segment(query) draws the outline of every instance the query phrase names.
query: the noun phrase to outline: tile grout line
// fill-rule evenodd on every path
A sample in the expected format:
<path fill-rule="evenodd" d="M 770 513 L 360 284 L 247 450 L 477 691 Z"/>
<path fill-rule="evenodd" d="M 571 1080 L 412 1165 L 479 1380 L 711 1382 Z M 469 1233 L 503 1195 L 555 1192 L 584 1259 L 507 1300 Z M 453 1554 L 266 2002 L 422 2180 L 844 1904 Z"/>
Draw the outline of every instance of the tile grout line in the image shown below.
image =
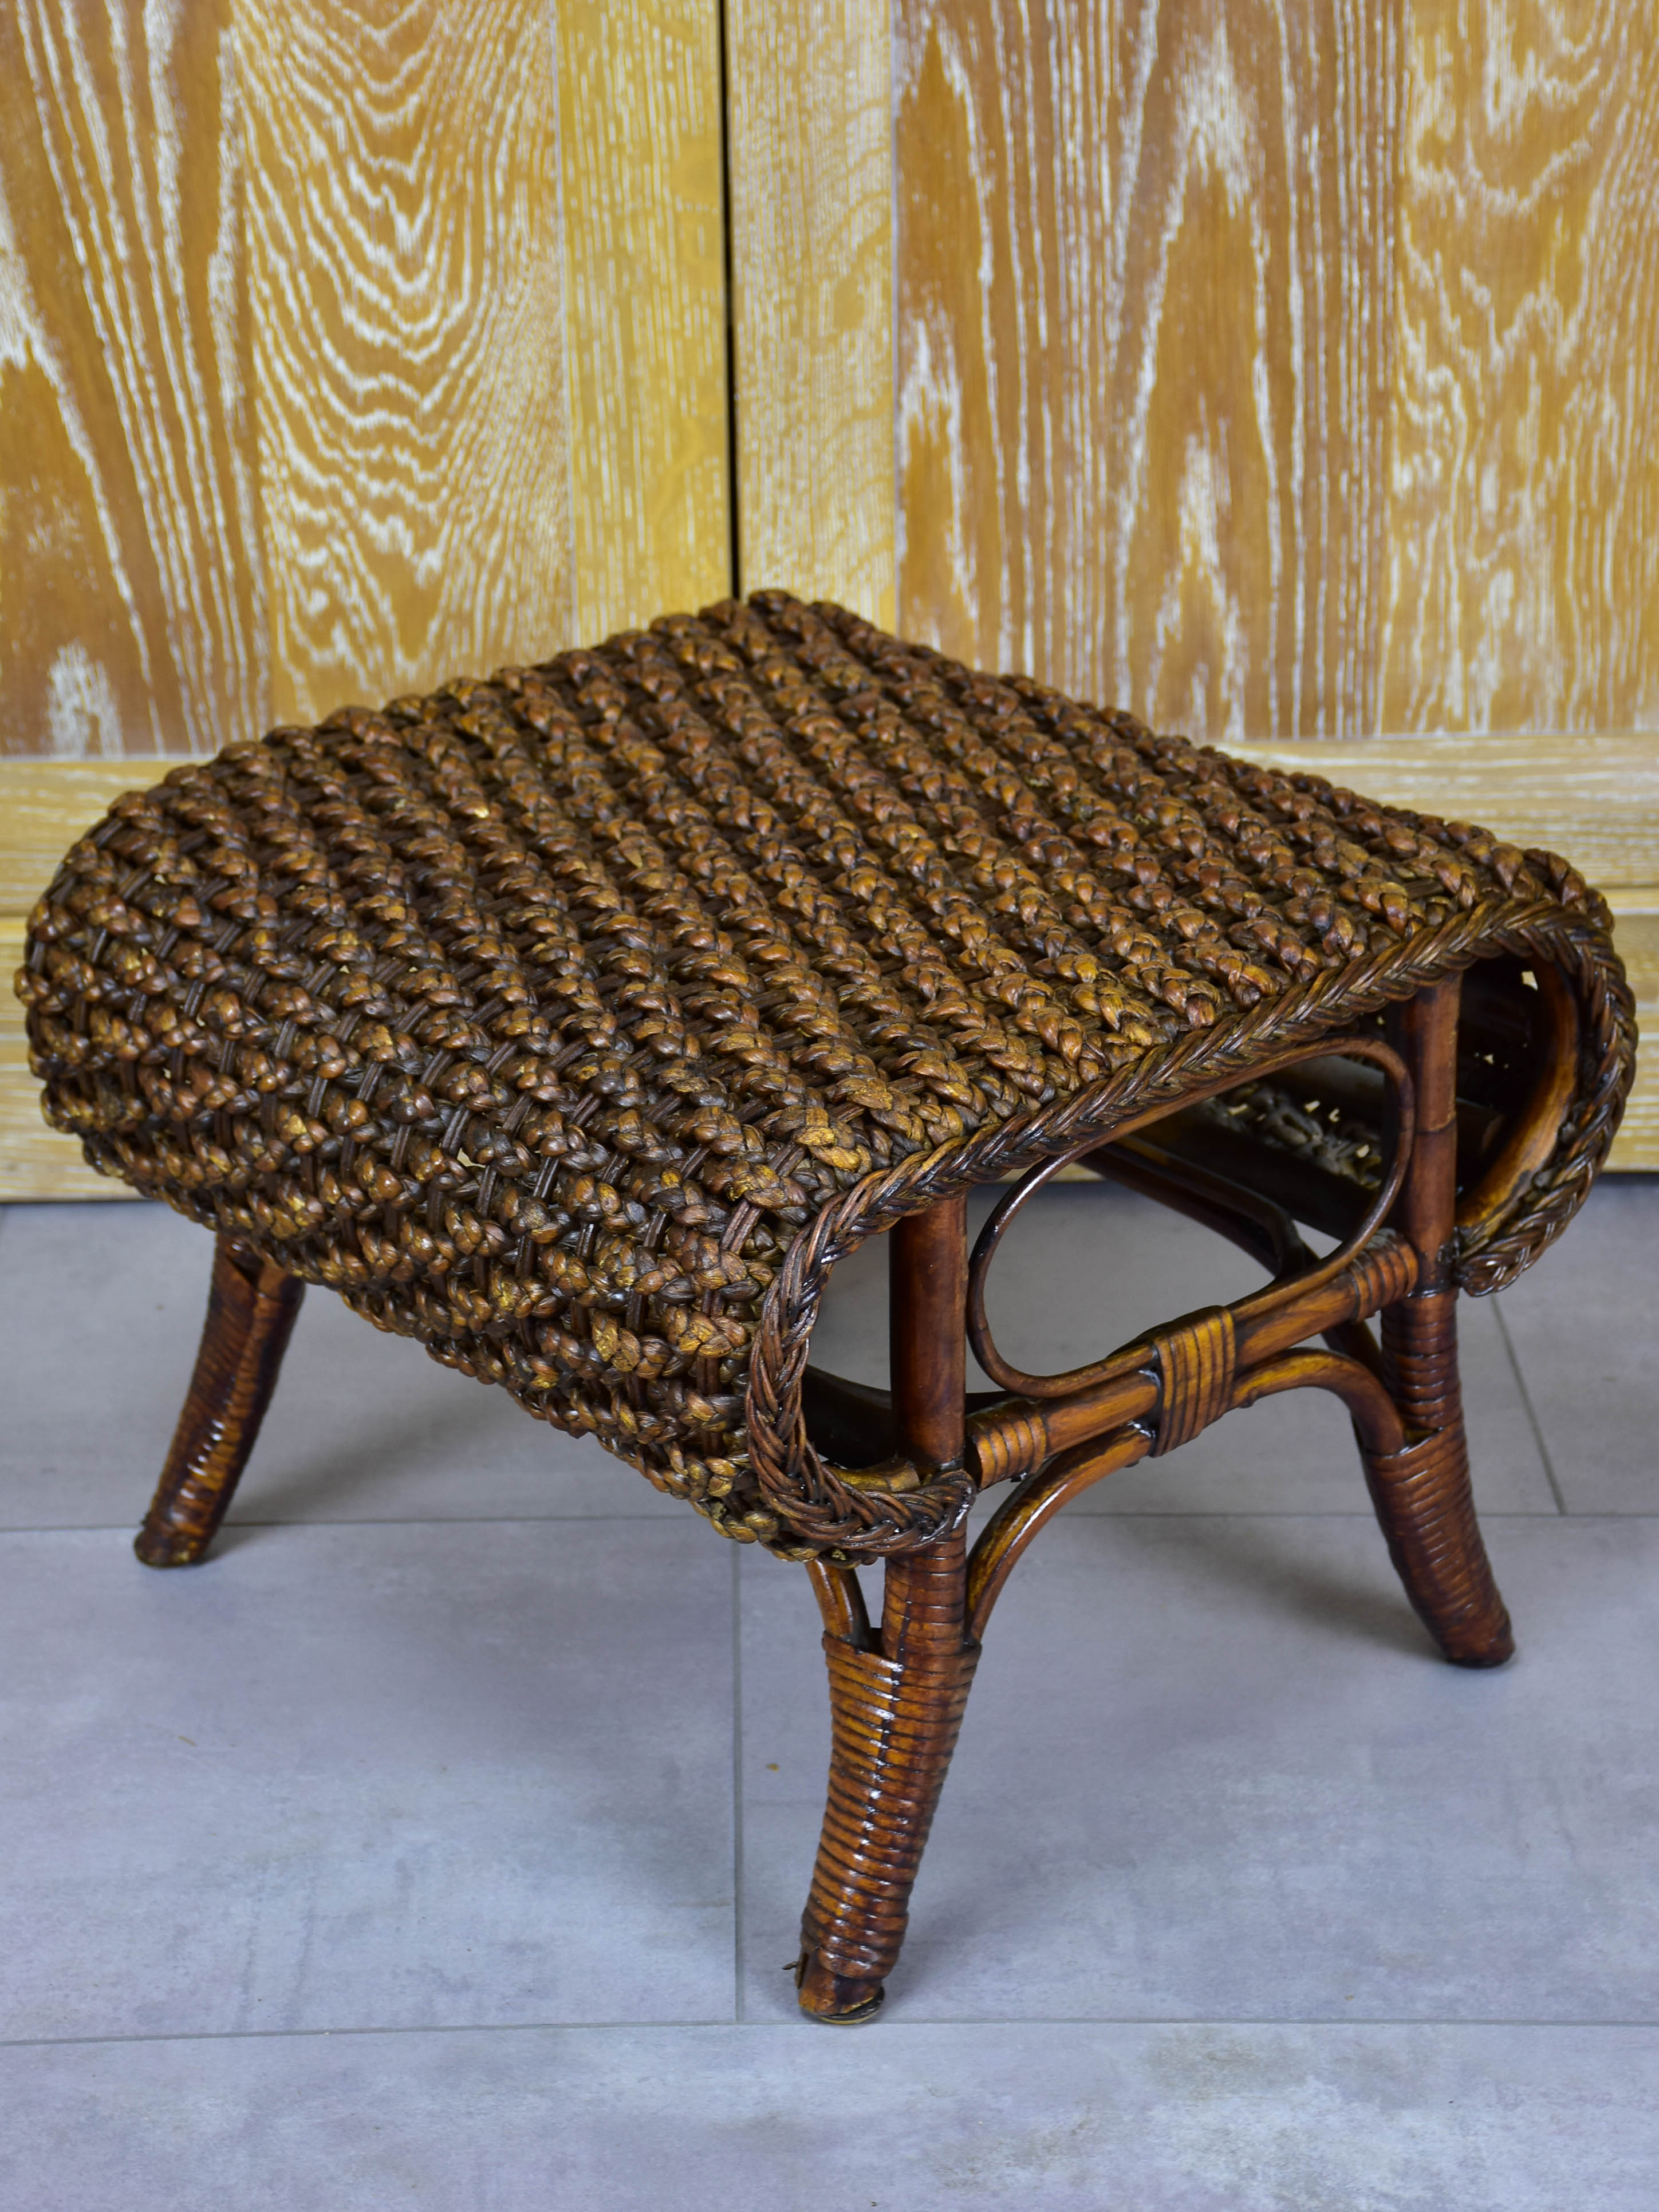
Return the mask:
<path fill-rule="evenodd" d="M 886 2029 L 975 2029 L 1000 2034 L 1030 2027 L 1168 2028 L 1504 2030 L 1528 2029 L 1555 2033 L 1574 2030 L 1650 2033 L 1659 2029 L 1659 2020 L 1474 2016 L 1455 2018 L 1346 2014 L 1313 2016 L 1158 2014 L 1133 2015 L 891 2016 L 882 2022 Z M 0 2038 L 0 2051 L 227 2042 L 234 2044 L 378 2036 L 403 2037 L 532 2033 L 702 2033 L 735 2029 L 810 2035 L 822 2023 L 784 2018 L 738 2021 L 728 2019 L 487 2021 L 234 2031 L 164 2031 L 146 2034 Z"/>
<path fill-rule="evenodd" d="M 1569 1512 L 1542 1431 L 1502 1308 L 1500 1298 L 1492 1298 L 1494 1317 L 1522 1402 L 1531 1428 L 1559 1516 L 1568 1518 Z"/>
<path fill-rule="evenodd" d="M 744 1916 L 744 1727 L 741 1622 L 742 1548 L 735 1544 L 731 1547 L 732 1662 L 732 1794 L 734 2025 L 746 2025 Z"/>

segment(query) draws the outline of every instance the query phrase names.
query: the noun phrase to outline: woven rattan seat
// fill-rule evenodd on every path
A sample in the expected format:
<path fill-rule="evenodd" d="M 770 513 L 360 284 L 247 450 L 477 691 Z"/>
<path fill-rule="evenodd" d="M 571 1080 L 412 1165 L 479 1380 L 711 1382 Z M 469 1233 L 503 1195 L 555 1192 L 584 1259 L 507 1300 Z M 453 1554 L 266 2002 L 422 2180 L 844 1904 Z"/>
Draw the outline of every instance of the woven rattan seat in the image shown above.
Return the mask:
<path fill-rule="evenodd" d="M 143 1553 L 158 1564 L 200 1556 L 246 1450 L 301 1282 L 317 1284 L 565 1429 L 591 1435 L 729 1535 L 815 1565 L 841 1713 L 927 1677 L 934 1709 L 960 1711 L 987 1596 L 1047 1506 L 1062 1460 L 1170 1448 L 1303 1358 L 1328 1364 L 1295 1376 L 1399 1411 L 1367 1458 L 1421 1486 L 1425 1437 L 1457 1433 L 1451 1296 L 1505 1283 L 1565 1227 L 1605 1156 L 1631 1075 L 1632 1014 L 1601 899 L 1557 857 L 1260 768 L 1018 678 L 981 675 L 832 608 L 763 593 L 520 668 L 239 744 L 123 800 L 72 849 L 33 918 L 21 990 L 49 1120 L 81 1138 L 89 1160 L 218 1232 L 217 1317 Z M 1260 1249 L 1302 1325 L 1273 1348 L 1261 1315 L 1192 1318 L 1058 1383 L 1006 1370 L 954 1256 L 963 1192 L 1081 1158 Z M 894 1401 L 807 1372 L 817 1301 L 836 1260 L 896 1223 L 906 1291 Z M 855 1879 L 846 1844 L 837 1904 L 815 1887 L 806 2000 L 829 2017 L 867 2012 L 902 1927 L 903 1869 Z M 1000 1553 L 964 1584 L 960 1524 L 983 1481 L 1026 1485 Z M 888 1630 L 864 1624 L 848 1562 L 890 1559 Z M 1480 1544 L 1469 1513 L 1441 1499 L 1423 1558 Z M 1291 1215 L 1357 1243 L 1322 1273 L 1293 1234 Z M 1004 1390 L 969 1402 L 959 1386 L 963 1328 Z M 942 1574 L 957 1593 L 944 1658 L 922 1653 Z M 1378 1504 L 1413 1597 L 1411 1542 Z M 237 1390 L 244 1440 L 226 1445 L 224 1407 Z M 1492 1591 L 1480 1653 L 1501 1656 Z M 1383 1312 L 1381 1358 L 1361 1324 Z M 1323 1333 L 1338 1352 L 1287 1351 Z"/>

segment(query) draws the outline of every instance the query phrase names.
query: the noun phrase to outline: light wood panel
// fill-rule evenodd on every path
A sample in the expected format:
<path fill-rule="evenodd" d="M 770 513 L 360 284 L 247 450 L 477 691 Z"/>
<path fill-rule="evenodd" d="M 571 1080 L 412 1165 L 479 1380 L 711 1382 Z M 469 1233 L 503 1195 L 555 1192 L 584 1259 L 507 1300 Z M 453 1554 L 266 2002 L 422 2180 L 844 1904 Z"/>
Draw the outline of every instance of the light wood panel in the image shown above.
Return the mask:
<path fill-rule="evenodd" d="M 1659 442 L 1651 434 L 1659 374 L 1659 15 L 1613 0 L 1329 0 L 1288 12 L 1255 0 L 896 0 L 899 414 L 902 622 L 970 659 L 1019 666 L 1218 739 L 1395 731 L 1659 728 Z"/>
<path fill-rule="evenodd" d="M 1218 737 L 1374 726 L 1390 326 L 1385 313 L 1401 77 L 1398 0 L 1330 0 L 1311 10 L 1284 10 L 1255 0 L 1038 0 L 1016 9 L 988 0 L 898 0 L 900 606 L 905 626 L 972 659 L 1038 670 L 1062 685 Z"/>
<path fill-rule="evenodd" d="M 0 10 L 0 753 L 66 758 L 211 750 L 228 737 L 549 649 L 727 588 L 729 549 L 718 0 L 192 0 L 189 7 L 15 0 Z"/>
<path fill-rule="evenodd" d="M 1636 999 L 1638 1032 L 1645 1045 L 1659 1037 L 1659 889 L 1643 896 L 1615 892 L 1611 895 L 1616 917 L 1615 937 Z M 1635 1085 L 1610 1160 L 1613 1169 L 1625 1171 L 1659 1172 L 1659 1066 L 1654 1064 L 1656 1056 L 1650 1051 L 1639 1060 Z"/>
<path fill-rule="evenodd" d="M 266 714 L 263 562 L 247 412 L 249 331 L 240 218 L 245 179 L 236 73 L 228 43 L 228 0 L 196 0 L 186 9 L 14 0 L 0 11 L 0 752 L 80 756 L 208 747 L 222 728 L 256 726 Z"/>
<path fill-rule="evenodd" d="M 731 586 L 719 8 L 713 0 L 559 0 L 559 64 L 567 283 L 575 636 L 596 637 L 673 608 L 697 606 Z"/>
<path fill-rule="evenodd" d="M 1651 0 L 1414 1 L 1410 17 L 1408 105 L 1399 222 L 1383 726 L 1390 730 L 1659 727 L 1659 12 Z"/>
<path fill-rule="evenodd" d="M 255 337 L 252 414 L 268 565 L 270 684 L 276 717 L 310 722 L 349 696 L 376 701 L 465 668 L 537 654 L 571 631 L 572 574 L 567 457 L 556 58 L 544 0 L 233 0 L 246 137 L 246 289 Z"/>
<path fill-rule="evenodd" d="M 95 823 L 123 791 L 157 781 L 170 763 L 162 757 L 75 762 L 0 761 L 0 1201 L 41 1198 L 125 1198 L 136 1194 L 85 1167 L 77 1142 L 47 1127 L 39 1110 L 39 1090 L 27 1069 L 22 1009 L 11 991 L 12 978 L 22 958 L 26 915 L 52 878 L 59 859 L 78 835 Z"/>
<path fill-rule="evenodd" d="M 117 760 L 76 762 L 0 761 L 0 916 L 23 916 L 45 890 L 65 851 L 83 831 L 97 823 L 117 796 L 158 781 L 170 765 L 165 758 L 131 757 Z"/>
<path fill-rule="evenodd" d="M 739 571 L 744 590 L 771 585 L 836 599 L 888 628 L 895 622 L 896 487 L 893 422 L 893 167 L 889 0 L 727 0 L 728 116 Z"/>

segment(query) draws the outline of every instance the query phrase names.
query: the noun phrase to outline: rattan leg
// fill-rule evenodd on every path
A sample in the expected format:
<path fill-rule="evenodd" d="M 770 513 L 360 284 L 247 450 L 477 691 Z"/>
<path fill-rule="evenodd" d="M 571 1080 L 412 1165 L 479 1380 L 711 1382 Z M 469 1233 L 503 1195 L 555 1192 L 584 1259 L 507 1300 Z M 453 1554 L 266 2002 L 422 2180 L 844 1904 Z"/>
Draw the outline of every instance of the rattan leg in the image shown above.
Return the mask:
<path fill-rule="evenodd" d="M 955 1744 L 978 1655 L 963 1630 L 964 1539 L 959 1532 L 924 1552 L 889 1563 L 882 1636 L 892 1656 L 825 1635 L 833 1729 L 828 1808 L 802 1928 L 802 1954 L 796 1972 L 802 2008 L 818 2019 L 847 2025 L 871 2019 L 882 2003 L 884 1978 L 897 1960 L 908 1923 L 908 1903 Z"/>
<path fill-rule="evenodd" d="M 1368 1488 L 1392 1559 L 1409 1598 L 1445 1657 L 1456 1665 L 1480 1668 L 1501 1664 L 1513 1654 L 1514 1642 L 1510 1620 L 1493 1577 L 1474 1507 L 1457 1366 L 1455 1293 L 1449 1290 L 1407 1300 L 1383 1312 L 1384 1377 L 1413 1442 L 1391 1459 L 1364 1455 Z"/>
<path fill-rule="evenodd" d="M 222 1236 L 216 1243 L 207 1315 L 191 1382 L 161 1478 L 133 1548 L 143 1563 L 157 1568 L 185 1565 L 200 1561 L 219 1526 L 256 1440 L 302 1296 L 303 1284 Z"/>
<path fill-rule="evenodd" d="M 966 1634 L 966 1535 L 960 1528 L 920 1552 L 887 1561 L 879 1639 L 861 1634 L 861 1608 L 824 1603 L 833 1736 L 828 1808 L 803 1926 L 797 1978 L 802 2009 L 823 2021 L 849 2025 L 874 2016 L 906 1933 L 908 1899 L 953 1750 L 979 1650 Z M 958 1197 L 904 1221 L 893 1231 L 890 1266 L 893 1401 L 901 1445 L 918 1465 L 932 1468 L 960 1462 L 965 1443 L 966 1203 Z"/>
<path fill-rule="evenodd" d="M 1421 994 L 1390 1018 L 1395 1041 L 1411 1066 L 1418 1096 L 1419 1136 L 1395 1224 L 1417 1249 L 1419 1274 L 1416 1294 L 1384 1310 L 1382 1318 L 1383 1375 L 1411 1439 L 1404 1450 L 1389 1458 L 1364 1455 L 1368 1487 L 1393 1560 L 1409 1598 L 1447 1660 L 1461 1666 L 1481 1668 L 1501 1664 L 1515 1649 L 1510 1620 L 1494 1581 L 1474 1509 L 1458 1372 L 1455 1289 L 1449 1268 L 1455 1220 L 1455 1048 L 1459 987 L 1455 981 Z"/>

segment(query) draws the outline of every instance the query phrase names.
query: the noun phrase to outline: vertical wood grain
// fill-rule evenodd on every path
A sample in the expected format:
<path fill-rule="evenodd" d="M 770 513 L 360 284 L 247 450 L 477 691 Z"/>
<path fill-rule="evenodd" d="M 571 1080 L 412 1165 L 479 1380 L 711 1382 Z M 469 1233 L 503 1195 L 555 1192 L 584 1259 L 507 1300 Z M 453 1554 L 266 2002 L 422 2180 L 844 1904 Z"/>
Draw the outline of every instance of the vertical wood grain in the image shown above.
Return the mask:
<path fill-rule="evenodd" d="M 1066 542 L 1104 508 L 1106 441 L 1099 380 L 1109 342 L 1109 217 L 1097 184 L 1112 70 L 1109 21 L 1090 0 L 1063 21 L 1043 4 L 1004 9 L 988 0 L 947 8 L 931 0 L 896 0 L 900 625 L 972 660 L 1060 673 L 1097 657 L 1107 600 L 1099 568 L 1063 575 Z"/>
<path fill-rule="evenodd" d="M 744 590 L 770 585 L 834 599 L 890 628 L 895 620 L 896 484 L 894 481 L 892 43 L 889 0 L 727 0 L 726 27 L 739 561 Z"/>
<path fill-rule="evenodd" d="M 1659 728 L 1659 12 L 1650 0 L 1414 0 L 1401 215 L 1383 719 L 1392 729 Z"/>
<path fill-rule="evenodd" d="M 577 635 L 597 637 L 672 607 L 696 607 L 731 587 L 719 9 L 714 0 L 627 0 L 627 5 L 557 0 L 560 106 L 568 337 L 570 467 Z"/>
<path fill-rule="evenodd" d="M 898 1 L 900 607 L 906 625 L 970 658 L 1029 667 L 1073 690 L 1120 699 L 1158 722 L 1218 738 L 1263 728 L 1310 734 L 1376 726 L 1387 389 L 1390 372 L 1389 259 L 1401 80 L 1397 1 L 1327 0 L 1304 12 L 1262 0 Z"/>
<path fill-rule="evenodd" d="M 263 567 L 246 406 L 250 330 L 240 236 L 245 165 L 240 100 L 225 0 L 167 9 L 123 0 L 12 0 L 0 13 L 0 753 L 67 757 L 199 750 L 260 724 L 267 704 Z"/>
<path fill-rule="evenodd" d="M 266 725 L 557 647 L 726 587 L 729 572 L 718 0 L 297 0 L 11 2 L 0 11 L 0 752 L 66 757 L 209 750 Z"/>
<path fill-rule="evenodd" d="M 570 636 L 572 588 L 564 379 L 556 65 L 550 16 L 541 0 L 234 0 L 248 118 L 248 270 L 254 329 L 258 463 L 269 557 L 273 705 L 279 717 L 311 720 L 349 696 L 376 699 L 469 668 L 536 655 Z"/>

